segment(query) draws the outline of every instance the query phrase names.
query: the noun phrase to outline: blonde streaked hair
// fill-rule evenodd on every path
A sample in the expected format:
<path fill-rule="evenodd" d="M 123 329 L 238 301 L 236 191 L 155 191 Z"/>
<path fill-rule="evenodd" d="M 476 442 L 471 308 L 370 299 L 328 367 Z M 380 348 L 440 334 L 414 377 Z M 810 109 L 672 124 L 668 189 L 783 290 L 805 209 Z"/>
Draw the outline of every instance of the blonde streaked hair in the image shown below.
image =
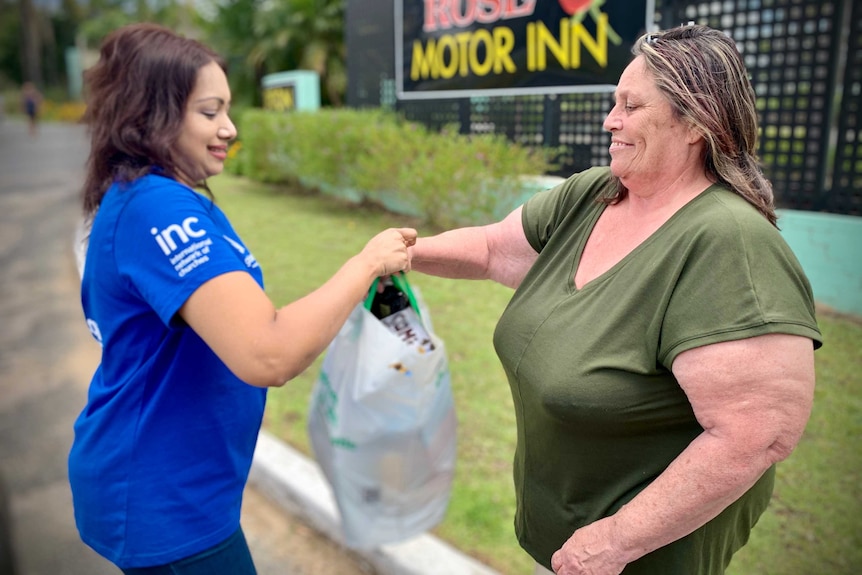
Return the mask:
<path fill-rule="evenodd" d="M 658 88 L 669 101 L 674 114 L 701 134 L 706 144 L 704 161 L 707 175 L 747 200 L 775 226 L 777 221 L 771 184 L 763 175 L 758 157 L 758 124 L 755 95 L 746 68 L 733 40 L 724 33 L 706 26 L 690 24 L 664 31 L 646 34 L 639 38 L 631 50 L 634 55 L 642 57 Z M 612 204 L 623 199 L 628 191 L 617 177 L 603 200 Z"/>

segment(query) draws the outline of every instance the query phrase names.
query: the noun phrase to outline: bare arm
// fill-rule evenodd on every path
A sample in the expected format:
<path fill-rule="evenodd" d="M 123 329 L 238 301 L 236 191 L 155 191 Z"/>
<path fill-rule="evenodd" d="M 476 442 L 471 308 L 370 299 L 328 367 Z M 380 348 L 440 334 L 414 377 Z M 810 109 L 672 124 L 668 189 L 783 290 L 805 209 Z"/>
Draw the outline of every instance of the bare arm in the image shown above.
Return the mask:
<path fill-rule="evenodd" d="M 411 266 L 414 270 L 431 275 L 459 279 L 490 279 L 514 289 L 518 286 L 536 259 L 538 255 L 526 239 L 521 222 L 520 206 L 500 222 L 484 226 L 460 228 L 427 238 L 419 238 L 411 250 Z"/>
<path fill-rule="evenodd" d="M 372 238 L 361 252 L 349 260 L 323 285 L 304 297 L 278 309 L 249 274 L 242 272 L 227 273 L 208 281 L 195 291 L 180 310 L 180 315 L 239 378 L 254 386 L 280 386 L 305 370 L 333 339 L 353 309 L 365 297 L 374 278 L 410 268 L 407 247 L 415 241 L 416 231 L 411 229 L 389 229 Z"/>
<path fill-rule="evenodd" d="M 658 548 L 687 535 L 713 518 L 750 488 L 771 465 L 787 457 L 799 441 L 810 414 L 815 381 L 813 347 L 810 339 L 791 335 L 773 334 L 697 348 L 680 354 L 673 365 L 673 372 L 689 399 L 704 432 L 691 443 L 654 482 L 615 514 L 578 530 L 551 559 L 557 574 L 618 574 L 629 563 Z"/>

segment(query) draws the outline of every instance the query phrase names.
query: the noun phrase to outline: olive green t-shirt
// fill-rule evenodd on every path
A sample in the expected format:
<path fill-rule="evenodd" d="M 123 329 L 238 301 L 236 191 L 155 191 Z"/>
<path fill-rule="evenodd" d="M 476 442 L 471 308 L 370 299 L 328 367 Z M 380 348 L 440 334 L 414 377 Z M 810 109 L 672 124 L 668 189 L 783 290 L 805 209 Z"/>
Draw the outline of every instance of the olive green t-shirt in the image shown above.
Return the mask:
<path fill-rule="evenodd" d="M 674 358 L 683 351 L 704 345 L 774 333 L 793 334 L 811 338 L 817 348 L 821 341 L 815 318 L 812 291 L 802 268 L 777 229 L 742 198 L 719 185 L 713 185 L 682 208 L 646 240 L 605 273 L 577 290 L 573 282 L 578 262 L 592 228 L 605 206 L 595 200 L 611 178 L 608 168 L 594 168 L 575 175 L 552 190 L 536 194 L 523 207 L 522 220 L 527 239 L 540 255 L 500 318 L 493 340 L 512 389 L 517 421 L 517 447 L 513 466 L 517 502 L 515 529 L 523 548 L 547 568 L 551 556 L 578 528 L 614 513 L 658 476 L 702 430 L 685 395 L 670 371 Z M 627 567 L 624 574 L 702 575 L 723 573 L 733 553 L 741 546 L 771 497 L 774 470 L 770 470 L 750 491 L 718 517 L 688 537 L 656 551 Z"/>

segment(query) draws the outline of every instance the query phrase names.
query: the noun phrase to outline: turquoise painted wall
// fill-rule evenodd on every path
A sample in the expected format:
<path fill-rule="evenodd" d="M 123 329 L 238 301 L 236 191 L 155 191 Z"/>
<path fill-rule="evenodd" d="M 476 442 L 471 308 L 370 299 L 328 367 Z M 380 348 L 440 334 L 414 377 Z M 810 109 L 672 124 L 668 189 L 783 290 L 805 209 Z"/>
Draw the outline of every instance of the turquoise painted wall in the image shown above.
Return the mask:
<path fill-rule="evenodd" d="M 816 301 L 840 312 L 862 316 L 862 217 L 801 211 L 779 210 L 779 225 L 783 235 L 802 265 L 811 283 Z"/>

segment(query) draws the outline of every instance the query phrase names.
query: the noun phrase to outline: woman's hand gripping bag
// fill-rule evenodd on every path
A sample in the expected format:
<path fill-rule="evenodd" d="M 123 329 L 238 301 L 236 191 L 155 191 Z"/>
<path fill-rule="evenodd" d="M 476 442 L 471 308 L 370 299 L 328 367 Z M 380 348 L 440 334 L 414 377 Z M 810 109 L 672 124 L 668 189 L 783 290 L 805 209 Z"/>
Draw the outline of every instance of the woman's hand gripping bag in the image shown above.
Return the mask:
<path fill-rule="evenodd" d="M 311 445 L 317 460 L 332 489 L 341 517 L 344 541 L 351 548 L 371 548 L 404 540 L 431 529 L 443 519 L 449 500 L 456 459 L 456 420 L 444 343 L 434 335 L 427 309 L 417 288 L 411 288 L 403 274 L 392 278 L 400 289 L 409 296 L 411 307 L 381 320 L 368 311 L 377 286 L 372 286 L 367 303 L 357 306 L 326 352 L 321 371 L 313 387 L 308 426 Z"/>

